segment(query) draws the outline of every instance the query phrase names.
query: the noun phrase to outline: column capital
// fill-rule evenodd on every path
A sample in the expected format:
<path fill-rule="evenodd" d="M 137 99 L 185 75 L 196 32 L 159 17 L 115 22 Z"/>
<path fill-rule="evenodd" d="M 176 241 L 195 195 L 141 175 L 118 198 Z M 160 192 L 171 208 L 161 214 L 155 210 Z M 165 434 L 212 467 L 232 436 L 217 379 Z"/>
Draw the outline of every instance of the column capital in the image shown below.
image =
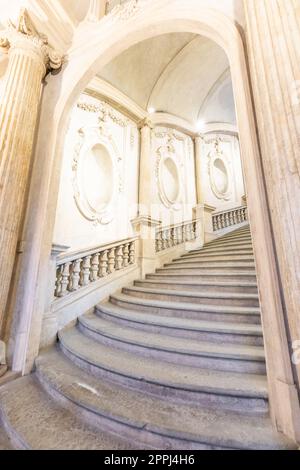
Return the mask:
<path fill-rule="evenodd" d="M 39 33 L 33 24 L 26 9 L 22 7 L 16 25 L 9 21 L 7 29 L 0 33 L 0 49 L 1 49 L 7 52 L 11 49 L 22 49 L 37 55 L 41 58 L 41 60 L 45 67 L 45 75 L 48 71 L 60 69 L 63 58 L 48 44 L 48 39 L 46 35 Z"/>
<path fill-rule="evenodd" d="M 154 127 L 154 125 L 151 120 L 147 117 L 146 118 L 140 121 L 139 121 L 137 125 L 140 130 L 146 127 L 150 128 L 148 129 L 153 129 Z"/>

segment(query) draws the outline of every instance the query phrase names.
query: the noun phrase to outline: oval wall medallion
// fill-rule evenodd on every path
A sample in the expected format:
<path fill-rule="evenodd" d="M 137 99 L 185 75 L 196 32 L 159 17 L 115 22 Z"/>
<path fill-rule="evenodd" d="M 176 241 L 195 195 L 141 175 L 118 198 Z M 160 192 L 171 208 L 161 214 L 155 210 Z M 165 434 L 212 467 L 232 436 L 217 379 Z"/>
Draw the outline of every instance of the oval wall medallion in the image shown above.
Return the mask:
<path fill-rule="evenodd" d="M 113 220 L 113 205 L 115 201 L 118 190 L 121 185 L 121 176 L 119 164 L 122 160 L 119 155 L 117 148 L 110 136 L 104 135 L 96 128 L 82 129 L 79 132 L 80 140 L 76 147 L 72 168 L 73 172 L 73 180 L 74 198 L 77 206 L 82 215 L 87 219 L 96 223 L 107 224 Z"/>
<path fill-rule="evenodd" d="M 167 155 L 159 157 L 158 168 L 158 184 L 159 194 L 160 198 L 165 206 L 172 209 L 177 210 L 179 209 L 178 204 L 180 197 L 181 190 L 180 175 L 178 167 L 175 159 L 173 155 Z"/>
<path fill-rule="evenodd" d="M 213 192 L 218 199 L 229 200 L 231 196 L 231 176 L 230 170 L 225 157 L 221 151 L 216 153 L 209 153 L 209 171 L 210 185 Z"/>

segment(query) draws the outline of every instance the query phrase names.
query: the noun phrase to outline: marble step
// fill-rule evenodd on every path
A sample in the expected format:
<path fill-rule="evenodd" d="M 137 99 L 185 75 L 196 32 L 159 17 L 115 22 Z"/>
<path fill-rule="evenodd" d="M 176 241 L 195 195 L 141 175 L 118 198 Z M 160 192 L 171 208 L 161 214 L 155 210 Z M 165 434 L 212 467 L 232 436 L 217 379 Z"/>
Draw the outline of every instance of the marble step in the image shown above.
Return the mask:
<path fill-rule="evenodd" d="M 217 264 L 226 266 L 229 263 L 254 263 L 254 255 L 216 255 L 216 254 L 208 256 L 203 254 L 199 255 L 190 257 L 183 257 L 177 258 L 172 260 L 172 264 L 176 265 L 180 264 L 184 264 L 184 265 L 192 263 L 193 264 L 198 263 L 200 264 L 205 263 L 213 265 Z M 171 264 L 170 263 L 167 263 L 166 266 Z"/>
<path fill-rule="evenodd" d="M 16 449 L 49 450 L 130 450 L 136 449 L 135 443 L 131 444 L 123 438 L 106 432 L 102 432 L 94 426 L 88 424 L 70 411 L 54 401 L 52 397 L 46 393 L 34 376 L 30 375 L 20 378 L 1 387 L 0 392 L 0 410 L 4 426 L 13 444 Z"/>
<path fill-rule="evenodd" d="M 194 279 L 189 280 L 181 279 L 175 280 L 169 279 L 165 279 L 155 275 L 151 275 L 151 278 L 147 277 L 147 279 L 140 281 L 135 281 L 134 284 L 137 287 L 144 287 L 154 289 L 184 290 L 195 291 L 202 293 L 220 292 L 225 293 L 237 293 L 258 294 L 257 282 L 245 282 L 241 281 L 229 282 L 198 281 Z"/>
<path fill-rule="evenodd" d="M 203 304 L 208 305 L 214 305 L 252 307 L 259 307 L 259 300 L 257 294 L 233 293 L 225 293 L 217 289 L 213 292 L 208 292 L 204 293 L 198 292 L 192 292 L 188 290 L 172 290 L 160 288 L 161 289 L 154 289 L 143 287 L 138 287 L 126 287 L 122 289 L 122 292 L 127 295 L 139 298 L 159 300 L 168 300 L 172 302 L 176 301 L 179 302 L 193 302 L 197 305 Z"/>
<path fill-rule="evenodd" d="M 255 374 L 266 374 L 264 351 L 263 347 L 225 344 L 220 344 L 177 337 L 171 337 L 162 333 L 147 333 L 128 327 L 121 326 L 92 314 L 87 314 L 79 318 L 79 329 L 85 334 L 91 337 L 102 344 L 146 357 L 177 364 L 203 368 L 205 369 L 227 371 Z"/>
<path fill-rule="evenodd" d="M 190 303 L 163 301 L 165 300 L 156 300 L 152 299 L 138 298 L 121 293 L 112 295 L 111 294 L 110 301 L 114 304 L 132 310 L 168 316 L 184 318 L 192 318 L 201 320 L 233 322 L 243 323 L 260 324 L 261 320 L 260 313 L 260 309 L 256 307 L 246 307 L 206 305 Z"/>
<path fill-rule="evenodd" d="M 246 230 L 244 231 L 233 231 L 221 236 L 218 236 L 217 234 L 217 238 L 214 239 L 208 242 L 208 243 L 212 243 L 219 240 L 225 240 L 243 237 L 247 237 L 251 238 L 251 234 L 250 230 Z"/>
<path fill-rule="evenodd" d="M 249 281 L 250 277 L 247 276 L 256 276 L 255 266 L 247 267 L 246 266 L 240 267 L 236 265 L 228 266 L 214 266 L 208 265 L 203 263 L 202 265 L 194 264 L 193 266 L 185 265 L 175 265 L 171 264 L 166 267 L 156 269 L 156 273 L 174 273 L 180 275 L 184 274 L 201 275 L 215 275 L 230 274 L 239 276 L 242 273 L 246 274 Z"/>
<path fill-rule="evenodd" d="M 104 345 L 83 334 L 76 328 L 59 331 L 60 347 L 67 357 L 80 367 L 102 379 L 107 380 L 157 396 L 207 406 L 217 406 L 223 409 L 231 409 L 245 412 L 250 411 L 254 413 L 266 413 L 268 409 L 267 388 L 266 377 L 262 375 L 236 373 L 203 369 L 164 362 L 156 359 L 148 358 Z"/>
<path fill-rule="evenodd" d="M 234 244 L 226 245 L 222 244 L 215 247 L 210 247 L 205 245 L 201 248 L 200 248 L 195 251 L 189 251 L 189 252 L 182 255 L 183 258 L 187 257 L 200 255 L 203 253 L 209 253 L 213 254 L 222 253 L 226 254 L 229 253 L 242 253 L 244 252 L 249 253 L 253 253 L 253 249 L 252 245 L 248 244 L 238 244 L 240 245 Z"/>
<path fill-rule="evenodd" d="M 187 270 L 187 274 L 181 271 L 177 273 L 171 270 L 158 269 L 155 273 L 146 275 L 146 279 L 153 280 L 166 280 L 164 279 L 173 280 L 195 281 L 208 282 L 225 282 L 223 283 L 232 282 L 240 282 L 238 281 L 246 282 L 257 283 L 255 271 L 247 272 L 239 271 L 231 272 L 217 271 L 213 273 L 202 270 L 194 271 L 196 270 Z"/>
<path fill-rule="evenodd" d="M 207 321 L 184 318 L 170 317 L 133 311 L 120 307 L 109 302 L 96 305 L 95 313 L 101 317 L 122 326 L 127 326 L 147 332 L 161 333 L 171 336 L 199 340 L 216 342 L 220 344 L 239 344 L 259 346 L 263 346 L 263 337 L 261 325 L 223 322 L 217 321 Z"/>
<path fill-rule="evenodd" d="M 242 236 L 238 236 L 230 238 L 225 239 L 223 238 L 218 238 L 205 244 L 204 247 L 224 246 L 232 244 L 248 244 L 252 246 L 252 239 L 250 235 L 240 235 Z M 197 251 L 197 249 L 194 249 L 190 251 Z"/>
<path fill-rule="evenodd" d="M 254 257 L 253 250 L 244 250 L 244 249 L 239 251 L 230 249 L 232 250 L 229 251 L 223 250 L 216 251 L 216 250 L 207 251 L 203 249 L 203 250 L 198 253 L 189 253 L 184 255 L 179 258 L 175 258 L 174 261 L 179 260 L 200 259 L 204 258 L 223 257 L 232 257 L 236 258 L 240 256 L 242 260 L 245 256 L 248 257 L 252 256 L 252 260 Z"/>
<path fill-rule="evenodd" d="M 89 422 L 93 423 L 101 430 L 110 430 L 118 434 L 125 435 L 128 439 L 147 448 L 151 447 L 158 450 L 182 449 L 186 450 L 201 449 L 238 449 L 243 450 L 266 449 L 294 449 L 293 445 L 279 434 L 274 431 L 269 418 L 264 416 L 246 416 L 238 413 L 199 407 L 192 404 L 179 403 L 149 395 L 120 386 L 104 380 L 99 380 L 78 367 L 60 354 L 57 350 L 53 349 L 39 357 L 36 362 L 36 373 L 44 388 L 59 402 L 70 408 L 76 416 L 84 416 Z"/>
<path fill-rule="evenodd" d="M 245 261 L 245 262 L 237 260 L 236 261 L 232 260 L 220 261 L 195 261 L 195 262 L 187 260 L 178 261 L 164 264 L 164 268 L 174 268 L 172 269 L 181 268 L 194 268 L 210 270 L 213 269 L 236 270 L 236 269 L 241 270 L 248 270 L 255 269 L 255 263 L 250 261 Z"/>

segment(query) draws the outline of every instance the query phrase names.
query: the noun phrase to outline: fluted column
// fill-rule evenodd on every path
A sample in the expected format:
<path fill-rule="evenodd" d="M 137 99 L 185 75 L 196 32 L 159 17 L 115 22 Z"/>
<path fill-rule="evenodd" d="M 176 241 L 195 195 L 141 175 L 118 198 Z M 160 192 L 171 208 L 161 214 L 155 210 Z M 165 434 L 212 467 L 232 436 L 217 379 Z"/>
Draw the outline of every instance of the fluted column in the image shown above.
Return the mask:
<path fill-rule="evenodd" d="M 291 356 L 296 342 L 300 337 L 299 309 L 300 305 L 300 259 L 299 244 L 300 222 L 299 212 L 300 190 L 299 172 L 300 168 L 300 29 L 299 21 L 300 11 L 299 0 L 244 0 L 247 25 L 247 41 L 250 64 L 250 68 L 261 149 L 261 153 L 277 257 L 279 275 L 282 286 L 282 299 L 286 316 L 285 320 Z M 290 384 L 291 391 L 295 382 L 299 394 L 300 364 L 291 363 L 293 378 Z M 286 412 L 287 420 L 292 413 Z M 280 399 L 283 407 L 286 400 Z M 278 376 L 283 384 L 285 380 Z"/>
<path fill-rule="evenodd" d="M 17 25 L 10 24 L 8 29 L 0 33 L 0 47 L 8 52 L 9 58 L 0 105 L 0 248 L 0 333 L 3 328 L 5 320 L 5 311 L 12 273 L 24 204 L 32 153 L 43 79 L 49 70 L 60 68 L 61 60 L 48 45 L 46 37 L 38 33 L 30 21 L 27 12 L 22 9 Z"/>

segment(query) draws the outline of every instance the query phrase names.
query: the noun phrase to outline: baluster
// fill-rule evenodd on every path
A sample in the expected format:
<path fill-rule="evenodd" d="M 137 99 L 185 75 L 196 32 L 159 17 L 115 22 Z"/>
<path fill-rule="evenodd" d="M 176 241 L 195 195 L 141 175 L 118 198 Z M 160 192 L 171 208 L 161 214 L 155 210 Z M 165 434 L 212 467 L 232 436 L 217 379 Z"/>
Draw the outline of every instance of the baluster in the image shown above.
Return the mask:
<path fill-rule="evenodd" d="M 169 247 L 169 231 L 167 228 L 165 231 L 165 246 L 167 250 Z"/>
<path fill-rule="evenodd" d="M 185 227 L 185 240 L 186 242 L 191 241 L 191 224 L 187 224 Z"/>
<path fill-rule="evenodd" d="M 183 241 L 184 243 L 188 241 L 188 225 L 184 225 L 183 230 Z"/>
<path fill-rule="evenodd" d="M 100 253 L 99 272 L 99 277 L 104 277 L 108 274 L 107 269 L 108 271 L 108 250 L 104 250 L 104 251 Z"/>
<path fill-rule="evenodd" d="M 81 283 L 80 281 L 81 286 L 87 286 L 90 282 L 90 276 L 91 260 L 91 256 L 88 256 L 84 257 L 82 262 L 81 277 Z"/>
<path fill-rule="evenodd" d="M 129 262 L 129 245 L 127 242 L 123 247 L 123 265 L 125 269 L 128 266 Z"/>
<path fill-rule="evenodd" d="M 198 237 L 199 229 L 199 222 L 194 222 L 193 225 L 193 240 L 194 240 Z"/>
<path fill-rule="evenodd" d="M 166 231 L 164 231 L 166 230 L 162 231 L 162 250 L 165 250 L 167 248 L 166 235 Z"/>
<path fill-rule="evenodd" d="M 156 252 L 160 252 L 162 249 L 162 234 L 161 232 L 157 232 L 156 237 Z"/>
<path fill-rule="evenodd" d="M 97 253 L 92 256 L 91 269 L 91 281 L 93 282 L 97 280 L 98 279 L 99 265 L 99 253 Z"/>
<path fill-rule="evenodd" d="M 238 224 L 237 223 L 237 212 L 235 209 L 233 213 L 233 217 L 234 225 Z"/>
<path fill-rule="evenodd" d="M 129 264 L 134 264 L 135 262 L 135 242 L 131 242 L 129 248 Z"/>
<path fill-rule="evenodd" d="M 77 291 L 80 287 L 79 283 L 80 281 L 80 277 L 81 265 L 82 259 L 76 259 L 78 260 L 74 260 L 71 265 L 71 274 L 70 291 Z"/>
<path fill-rule="evenodd" d="M 178 242 L 177 241 L 177 231 L 176 227 L 173 227 L 172 230 L 172 241 L 173 247 L 177 246 Z"/>
<path fill-rule="evenodd" d="M 217 229 L 217 217 L 215 216 L 214 215 L 212 219 L 213 227 L 213 231 L 216 231 Z"/>
<path fill-rule="evenodd" d="M 248 210 L 249 209 L 245 208 L 245 219 L 247 222 L 248 218 Z"/>
<path fill-rule="evenodd" d="M 233 214 L 232 210 L 229 215 L 229 220 L 230 226 L 234 225 Z"/>
<path fill-rule="evenodd" d="M 124 245 L 120 245 L 120 246 L 116 248 L 116 270 L 119 270 L 123 268 L 123 249 Z"/>
<path fill-rule="evenodd" d="M 230 224 L 229 219 L 229 214 L 227 211 L 225 214 L 225 225 L 227 228 Z"/>
<path fill-rule="evenodd" d="M 56 297 L 60 297 L 61 295 L 61 289 L 62 271 L 62 266 L 58 266 L 56 270 L 56 276 L 55 287 L 54 296 Z"/>
<path fill-rule="evenodd" d="M 241 213 L 240 208 L 237 212 L 237 216 L 238 224 L 241 223 Z"/>
<path fill-rule="evenodd" d="M 59 296 L 61 297 L 65 296 L 68 292 L 68 288 L 70 280 L 70 262 L 66 263 L 61 266 L 61 279 L 60 283 L 61 287 L 60 294 Z"/>
<path fill-rule="evenodd" d="M 115 270 L 115 264 L 116 260 L 115 255 L 115 248 L 111 248 L 108 252 L 108 268 L 107 270 L 108 274 L 112 274 Z"/>

